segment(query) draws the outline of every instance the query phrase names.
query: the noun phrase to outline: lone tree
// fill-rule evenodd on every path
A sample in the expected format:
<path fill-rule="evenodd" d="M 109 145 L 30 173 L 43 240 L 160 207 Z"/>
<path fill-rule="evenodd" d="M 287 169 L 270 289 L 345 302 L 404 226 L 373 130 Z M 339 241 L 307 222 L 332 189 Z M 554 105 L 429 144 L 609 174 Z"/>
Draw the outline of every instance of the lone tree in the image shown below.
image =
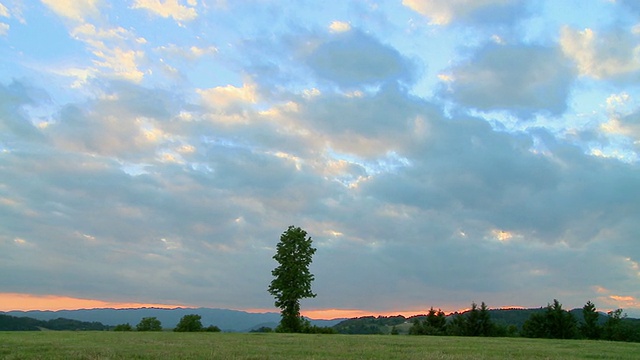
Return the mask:
<path fill-rule="evenodd" d="M 137 324 L 136 329 L 138 331 L 161 331 L 162 329 L 161 322 L 155 317 L 143 317 L 139 323 Z"/>
<path fill-rule="evenodd" d="M 275 305 L 281 309 L 281 322 L 276 331 L 285 332 L 302 332 L 305 322 L 300 315 L 300 299 L 315 297 L 311 289 L 311 284 L 314 279 L 314 275 L 309 270 L 313 254 L 317 251 L 312 246 L 312 240 L 305 231 L 298 227 L 291 226 L 281 235 L 276 254 L 273 257 L 280 265 L 272 271 L 273 278 L 268 290 L 276 299 Z"/>
<path fill-rule="evenodd" d="M 182 317 L 174 330 L 176 332 L 196 332 L 203 331 L 203 327 L 201 321 L 201 316 L 196 314 L 189 314 Z"/>

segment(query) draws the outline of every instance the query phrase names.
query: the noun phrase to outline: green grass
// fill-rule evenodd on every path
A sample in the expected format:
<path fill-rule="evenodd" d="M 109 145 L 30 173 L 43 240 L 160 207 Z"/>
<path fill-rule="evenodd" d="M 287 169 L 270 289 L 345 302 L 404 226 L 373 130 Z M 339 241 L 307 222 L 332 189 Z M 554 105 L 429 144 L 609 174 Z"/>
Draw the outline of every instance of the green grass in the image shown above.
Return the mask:
<path fill-rule="evenodd" d="M 124 332 L 0 332 L 0 359 L 637 359 L 640 354 L 640 343 L 619 343 L 600 341 L 527 339 L 521 338 L 478 338 L 374 335 L 320 335 L 261 333 L 237 334 L 224 333 Z"/>

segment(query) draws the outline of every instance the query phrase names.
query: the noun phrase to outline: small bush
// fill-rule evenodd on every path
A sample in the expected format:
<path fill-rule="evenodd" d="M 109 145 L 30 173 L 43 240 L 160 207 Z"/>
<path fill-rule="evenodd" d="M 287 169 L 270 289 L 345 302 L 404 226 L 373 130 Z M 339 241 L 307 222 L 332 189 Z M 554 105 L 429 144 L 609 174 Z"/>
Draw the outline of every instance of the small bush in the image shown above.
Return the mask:
<path fill-rule="evenodd" d="M 126 324 L 122 324 L 116 325 L 113 331 L 131 331 L 133 330 L 132 326 L 128 323 L 124 323 Z"/>
<path fill-rule="evenodd" d="M 218 327 L 214 325 L 211 325 L 203 329 L 203 331 L 208 332 L 221 332 L 221 329 Z"/>

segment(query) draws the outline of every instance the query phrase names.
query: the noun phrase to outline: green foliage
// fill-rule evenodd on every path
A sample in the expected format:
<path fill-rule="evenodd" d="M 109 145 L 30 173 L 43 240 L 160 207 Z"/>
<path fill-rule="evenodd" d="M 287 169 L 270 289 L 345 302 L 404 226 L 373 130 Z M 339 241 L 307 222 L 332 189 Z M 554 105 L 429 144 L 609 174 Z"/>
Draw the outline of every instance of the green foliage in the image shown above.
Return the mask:
<path fill-rule="evenodd" d="M 345 320 L 333 326 L 336 331 L 341 334 L 385 334 L 387 328 L 399 325 L 404 323 L 408 320 L 403 316 L 399 315 L 397 316 L 377 316 L 379 317 L 369 316 L 361 317 Z"/>
<path fill-rule="evenodd" d="M 128 323 L 124 323 L 126 324 L 122 324 L 116 325 L 113 331 L 131 331 L 133 330 L 132 326 Z"/>
<path fill-rule="evenodd" d="M 141 320 L 136 326 L 136 330 L 139 331 L 160 331 L 162 330 L 161 321 L 159 320 L 155 317 L 145 317 L 141 319 Z"/>
<path fill-rule="evenodd" d="M 17 317 L 8 315 L 0 314 L 0 331 L 38 331 L 42 329 L 53 330 L 96 330 L 101 331 L 110 329 L 109 327 L 99 322 L 87 322 L 63 318 L 52 319 L 47 321 L 34 319 L 29 317 Z"/>
<path fill-rule="evenodd" d="M 259 333 L 269 333 L 273 332 L 273 329 L 269 327 L 263 326 L 262 327 L 258 327 L 260 328 L 250 330 L 250 332 Z"/>
<path fill-rule="evenodd" d="M 540 338 L 569 339 L 577 338 L 577 322 L 573 315 L 567 311 L 563 310 L 561 305 L 558 300 L 554 299 L 553 305 L 549 304 L 544 312 L 534 314 L 524 323 L 523 328 L 522 335 L 527 337 Z"/>
<path fill-rule="evenodd" d="M 336 334 L 337 332 L 336 330 L 330 327 L 322 327 L 315 325 L 311 325 L 311 324 L 308 320 L 304 319 L 303 322 L 302 333 L 311 334 Z"/>
<path fill-rule="evenodd" d="M 603 339 L 607 340 L 620 341 L 624 339 L 624 329 L 622 329 L 622 320 L 623 316 L 622 313 L 622 309 L 618 309 L 613 311 L 608 312 L 608 317 L 606 322 L 603 328 Z"/>
<path fill-rule="evenodd" d="M 409 330 L 409 335 L 444 335 L 446 332 L 446 325 L 447 321 L 444 313 L 441 309 L 435 310 L 432 306 L 424 319 L 420 321 L 420 318 L 414 318 L 413 324 Z"/>
<path fill-rule="evenodd" d="M 272 257 L 280 264 L 271 272 L 274 277 L 267 291 L 276 298 L 275 305 L 281 309 L 281 321 L 276 331 L 281 332 L 303 332 L 304 320 L 300 315 L 300 299 L 313 297 L 317 296 L 311 291 L 311 284 L 314 278 L 309 269 L 313 256 L 316 251 L 312 246 L 312 240 L 305 231 L 298 227 L 290 226 L 281 236 L 278 244 L 276 254 Z"/>
<path fill-rule="evenodd" d="M 479 309 L 476 303 L 472 303 L 471 310 L 459 315 L 455 316 L 447 331 L 448 335 L 463 336 L 494 336 L 495 332 L 495 326 L 492 321 L 489 311 L 485 303 L 483 301 Z"/>
<path fill-rule="evenodd" d="M 582 310 L 583 318 L 583 322 L 580 326 L 580 331 L 583 336 L 588 339 L 599 339 L 601 335 L 601 329 L 599 325 L 598 326 L 599 315 L 594 304 L 589 300 L 584 306 Z"/>
<path fill-rule="evenodd" d="M 608 317 L 602 329 L 602 339 L 614 341 L 629 341 L 640 342 L 640 320 L 636 319 L 628 319 L 625 313 L 624 315 L 621 308 L 613 311 L 608 312 Z"/>
<path fill-rule="evenodd" d="M 212 325 L 210 325 L 202 330 L 202 331 L 207 332 L 221 332 L 221 330 L 218 326 Z"/>
<path fill-rule="evenodd" d="M 198 332 L 204 330 L 201 321 L 201 316 L 196 314 L 189 314 L 182 317 L 177 325 L 174 329 L 175 332 Z"/>

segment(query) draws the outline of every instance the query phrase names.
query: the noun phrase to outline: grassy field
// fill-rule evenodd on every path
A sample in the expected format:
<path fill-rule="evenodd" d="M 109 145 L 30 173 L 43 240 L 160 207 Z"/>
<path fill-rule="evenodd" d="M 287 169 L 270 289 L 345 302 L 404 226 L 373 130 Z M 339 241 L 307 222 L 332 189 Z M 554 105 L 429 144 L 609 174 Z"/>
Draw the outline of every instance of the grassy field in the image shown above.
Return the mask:
<path fill-rule="evenodd" d="M 0 359 L 637 359 L 640 355 L 640 343 L 619 343 L 600 341 L 552 340 L 513 338 L 477 338 L 373 335 L 316 335 L 261 333 L 239 334 L 222 333 L 124 332 L 0 332 Z"/>

